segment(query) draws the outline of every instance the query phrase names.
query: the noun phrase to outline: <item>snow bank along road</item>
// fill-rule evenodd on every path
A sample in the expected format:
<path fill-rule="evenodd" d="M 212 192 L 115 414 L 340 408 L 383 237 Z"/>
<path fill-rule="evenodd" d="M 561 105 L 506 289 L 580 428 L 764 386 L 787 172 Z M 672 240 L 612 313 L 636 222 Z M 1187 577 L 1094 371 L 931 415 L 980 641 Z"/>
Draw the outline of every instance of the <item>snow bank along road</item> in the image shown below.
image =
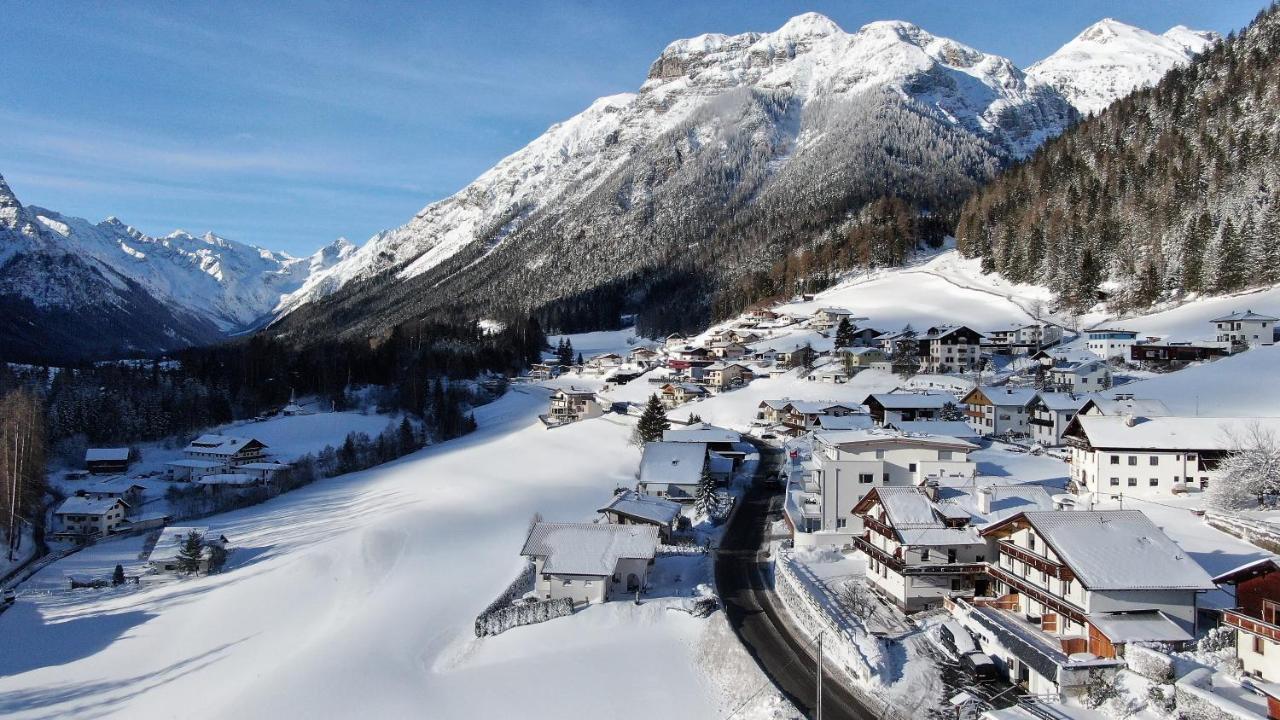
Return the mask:
<path fill-rule="evenodd" d="M 748 650 L 788 698 L 810 716 L 814 711 L 816 688 L 816 662 L 808 638 L 786 619 L 786 613 L 763 571 L 769 565 L 760 561 L 761 545 L 773 500 L 780 495 L 769 489 L 763 480 L 777 471 L 777 465 L 767 460 L 772 459 L 764 455 L 756 478 L 726 530 L 715 563 L 716 583 L 730 624 Z M 860 704 L 834 675 L 825 676 L 823 699 L 824 718 L 835 720 L 870 720 L 876 716 Z"/>

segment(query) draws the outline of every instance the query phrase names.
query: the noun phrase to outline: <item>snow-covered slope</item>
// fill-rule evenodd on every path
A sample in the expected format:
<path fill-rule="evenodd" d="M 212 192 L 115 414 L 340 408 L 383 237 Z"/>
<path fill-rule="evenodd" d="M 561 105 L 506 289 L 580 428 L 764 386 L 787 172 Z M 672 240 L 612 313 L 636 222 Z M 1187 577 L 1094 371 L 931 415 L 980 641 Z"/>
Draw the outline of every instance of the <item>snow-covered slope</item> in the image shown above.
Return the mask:
<path fill-rule="evenodd" d="M 1083 115 L 1096 114 L 1116 100 L 1138 89 L 1152 85 L 1173 68 L 1184 64 L 1221 38 L 1215 31 L 1195 31 L 1179 24 L 1160 35 L 1106 17 L 1092 25 L 1051 55 L 1029 67 L 1026 75 L 1056 87 Z"/>
<path fill-rule="evenodd" d="M 724 144 L 723 172 L 779 182 L 788 166 L 805 167 L 805 183 L 833 182 L 834 173 L 820 161 L 847 131 L 841 122 L 860 124 L 858 112 L 895 98 L 942 127 L 957 129 L 984 149 L 954 151 L 999 158 L 1019 157 L 1061 131 L 1073 117 L 1069 106 L 1053 89 L 1027 77 L 1008 60 L 932 34 L 906 22 L 875 22 L 849 34 L 822 15 L 811 13 L 795 17 L 773 33 L 708 34 L 671 43 L 654 62 L 639 92 L 601 98 L 580 114 L 555 126 L 453 196 L 427 206 L 406 225 L 376 235 L 348 259 L 313 277 L 278 307 L 281 314 L 332 293 L 349 282 L 395 268 L 397 280 L 408 280 L 431 270 L 466 248 L 466 262 L 449 274 L 470 268 L 541 218 L 556 237 L 571 236 L 613 218 L 646 210 L 660 217 L 662 184 L 704 161 L 697 154 Z M 506 271 L 533 271 L 554 258 L 530 256 L 528 251 Z M 738 162 L 733 147 L 750 142 L 751 157 Z M 730 202 L 742 202 L 761 191 L 753 184 Z M 994 170 L 975 159 L 967 170 L 979 175 Z M 670 144 L 685 144 L 671 157 L 658 155 Z M 638 235 L 631 230 L 618 232 L 620 244 Z M 619 175 L 644 175 L 620 182 Z"/>
<path fill-rule="evenodd" d="M 84 323 L 87 312 L 111 317 L 115 338 L 110 347 L 151 351 L 216 340 L 220 335 L 249 329 L 267 317 L 283 295 L 297 289 L 313 274 L 320 273 L 349 256 L 355 248 L 343 238 L 303 259 L 235 242 L 210 233 L 198 238 L 180 230 L 160 238 L 150 237 L 112 217 L 97 224 L 35 206 L 23 206 L 0 177 L 0 295 L 9 308 L 29 302 L 35 310 L 16 312 L 14 323 L 26 327 L 24 344 L 59 346 L 50 335 Z M 14 342 L 14 333 L 3 334 Z"/>

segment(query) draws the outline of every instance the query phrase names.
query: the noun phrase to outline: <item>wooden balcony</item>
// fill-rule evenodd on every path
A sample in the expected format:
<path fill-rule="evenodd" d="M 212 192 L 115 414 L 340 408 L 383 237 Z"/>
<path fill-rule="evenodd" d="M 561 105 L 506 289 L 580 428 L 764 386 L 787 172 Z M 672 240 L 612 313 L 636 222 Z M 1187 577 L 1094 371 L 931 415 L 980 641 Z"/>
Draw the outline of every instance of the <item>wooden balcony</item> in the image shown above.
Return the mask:
<path fill-rule="evenodd" d="M 1274 642 L 1280 643 L 1280 627 L 1250 616 L 1237 609 L 1223 610 L 1223 620 L 1225 624 L 1251 634 L 1263 637 Z"/>
<path fill-rule="evenodd" d="M 862 537 L 855 537 L 852 544 L 860 551 L 900 574 L 903 572 L 904 564 L 902 560 L 887 553 L 874 545 Z"/>
<path fill-rule="evenodd" d="M 989 565 L 986 572 L 992 577 L 1003 582 L 1017 593 L 1025 595 L 1035 600 L 1055 612 L 1083 625 L 1087 622 L 1084 611 L 1056 596 L 1052 595 L 1002 568 Z"/>
<path fill-rule="evenodd" d="M 1071 581 L 1075 579 L 1070 569 L 1049 561 L 1041 556 L 1019 547 L 1008 541 L 1004 540 L 997 543 L 1000 554 L 1007 555 L 1055 578 L 1062 580 Z"/>
<path fill-rule="evenodd" d="M 868 515 L 861 516 L 865 528 L 869 529 L 886 538 L 891 540 L 898 541 L 898 537 L 896 531 L 890 526 Z"/>

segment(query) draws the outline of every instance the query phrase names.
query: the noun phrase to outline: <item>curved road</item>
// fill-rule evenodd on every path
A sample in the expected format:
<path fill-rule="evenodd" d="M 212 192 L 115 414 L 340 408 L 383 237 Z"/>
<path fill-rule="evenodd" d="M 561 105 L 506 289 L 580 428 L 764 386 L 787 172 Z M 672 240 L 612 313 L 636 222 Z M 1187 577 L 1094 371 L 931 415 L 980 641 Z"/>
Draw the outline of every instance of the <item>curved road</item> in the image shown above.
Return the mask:
<path fill-rule="evenodd" d="M 767 487 L 763 479 L 777 472 L 777 464 L 766 461 L 769 457 L 762 446 L 761 469 L 727 528 L 715 561 L 716 581 L 726 614 L 737 635 L 765 672 L 793 703 L 810 717 L 814 715 L 816 699 L 816 662 L 809 638 L 793 624 L 772 587 L 770 564 L 765 560 L 761 545 L 771 508 L 780 495 Z M 828 670 L 824 675 L 823 710 L 824 720 L 871 720 L 877 716 L 856 699 Z"/>

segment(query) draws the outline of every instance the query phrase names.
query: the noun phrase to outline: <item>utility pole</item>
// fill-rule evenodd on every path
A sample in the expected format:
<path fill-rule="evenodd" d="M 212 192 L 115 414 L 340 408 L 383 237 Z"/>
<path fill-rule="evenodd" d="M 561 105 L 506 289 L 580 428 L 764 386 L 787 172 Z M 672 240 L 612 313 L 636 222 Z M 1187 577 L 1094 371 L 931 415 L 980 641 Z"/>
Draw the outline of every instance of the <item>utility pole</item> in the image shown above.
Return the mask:
<path fill-rule="evenodd" d="M 816 692 L 816 720 L 822 720 L 823 714 L 823 637 L 825 630 L 819 633 L 817 640 L 817 671 L 816 675 L 817 679 Z"/>

